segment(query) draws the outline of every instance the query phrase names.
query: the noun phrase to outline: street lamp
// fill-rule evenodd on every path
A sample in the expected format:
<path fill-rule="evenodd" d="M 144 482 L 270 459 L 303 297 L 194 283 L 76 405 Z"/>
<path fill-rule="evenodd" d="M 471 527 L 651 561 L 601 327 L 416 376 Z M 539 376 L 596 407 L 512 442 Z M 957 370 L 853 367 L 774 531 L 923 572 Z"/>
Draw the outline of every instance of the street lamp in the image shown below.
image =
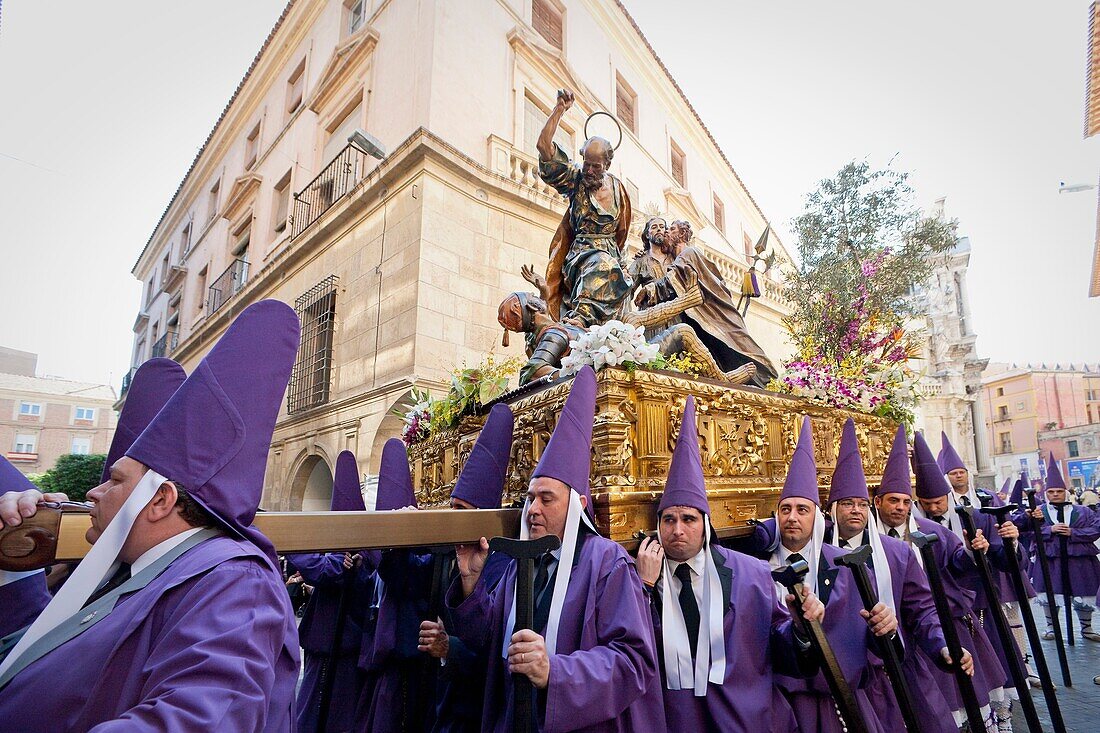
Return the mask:
<path fill-rule="evenodd" d="M 363 152 L 379 160 L 381 160 L 386 157 L 386 152 L 384 146 L 374 137 L 362 129 L 356 129 L 348 138 L 348 142 L 355 146 Z"/>
<path fill-rule="evenodd" d="M 1093 189 L 1097 187 L 1090 184 L 1067 184 L 1063 181 L 1059 181 L 1058 193 L 1075 193 Z"/>

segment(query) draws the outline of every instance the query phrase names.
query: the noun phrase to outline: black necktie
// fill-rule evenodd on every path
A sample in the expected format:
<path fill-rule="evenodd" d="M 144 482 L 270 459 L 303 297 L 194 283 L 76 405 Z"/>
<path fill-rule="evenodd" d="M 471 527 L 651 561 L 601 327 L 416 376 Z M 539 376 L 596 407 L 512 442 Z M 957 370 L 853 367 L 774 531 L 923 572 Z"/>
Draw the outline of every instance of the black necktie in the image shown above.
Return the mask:
<path fill-rule="evenodd" d="M 130 579 L 131 575 L 131 566 L 123 562 L 116 572 L 98 589 L 90 596 L 84 607 L 87 607 Z"/>
<path fill-rule="evenodd" d="M 676 569 L 675 574 L 681 585 L 679 596 L 679 602 L 685 622 L 692 658 L 696 658 L 700 620 L 700 613 L 697 600 L 692 586 L 691 569 L 686 563 L 681 563 Z"/>
<path fill-rule="evenodd" d="M 896 539 L 900 539 L 900 535 L 896 528 L 891 527 L 888 531 L 889 536 Z"/>
<path fill-rule="evenodd" d="M 804 561 L 805 559 L 801 554 L 796 552 L 789 555 L 787 559 L 789 564 L 793 564 L 799 561 Z"/>
<path fill-rule="evenodd" d="M 536 560 L 537 567 L 534 582 L 534 591 L 535 607 L 533 623 L 535 631 L 542 633 L 548 620 L 553 594 L 550 580 L 552 576 L 551 571 L 557 561 L 551 553 L 547 552 Z"/>
<path fill-rule="evenodd" d="M 941 515 L 942 516 L 934 516 L 930 518 L 938 524 L 943 525 L 944 523 L 945 517 Z"/>
<path fill-rule="evenodd" d="M 1064 513 L 1065 505 L 1061 504 L 1056 506 L 1057 515 L 1057 519 L 1058 523 L 1064 523 Z"/>

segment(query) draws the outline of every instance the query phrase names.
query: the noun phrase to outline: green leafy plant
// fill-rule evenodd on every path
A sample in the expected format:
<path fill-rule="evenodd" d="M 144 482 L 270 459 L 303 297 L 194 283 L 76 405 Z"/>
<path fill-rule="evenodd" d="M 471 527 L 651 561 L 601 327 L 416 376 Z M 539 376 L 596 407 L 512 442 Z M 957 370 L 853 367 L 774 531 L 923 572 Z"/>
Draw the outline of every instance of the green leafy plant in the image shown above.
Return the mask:
<path fill-rule="evenodd" d="M 101 454 L 83 455 L 67 454 L 59 457 L 54 467 L 41 474 L 27 476 L 43 493 L 60 492 L 65 494 L 73 501 L 85 501 L 87 492 L 101 483 L 101 476 L 106 456 Z"/>

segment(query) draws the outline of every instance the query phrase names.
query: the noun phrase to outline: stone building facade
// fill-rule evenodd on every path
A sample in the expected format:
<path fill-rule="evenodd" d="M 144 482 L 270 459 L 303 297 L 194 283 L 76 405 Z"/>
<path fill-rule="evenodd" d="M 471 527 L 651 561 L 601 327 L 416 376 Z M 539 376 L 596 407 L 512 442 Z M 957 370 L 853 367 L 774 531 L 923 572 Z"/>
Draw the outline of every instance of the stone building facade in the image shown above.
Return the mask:
<path fill-rule="evenodd" d="M 524 263 L 544 270 L 551 238 L 564 210 L 564 200 L 538 180 L 534 142 L 560 87 L 575 90 L 577 102 L 563 120 L 560 144 L 575 155 L 589 113 L 608 110 L 622 120 L 623 140 L 611 166 L 633 199 L 636 215 L 632 249 L 647 210 L 690 220 L 704 248 L 737 293 L 754 244 L 767 221 L 723 153 L 624 7 L 605 0 L 331 0 L 327 3 L 298 0 L 288 4 L 183 180 L 132 270 L 146 284 L 134 325 L 133 366 L 154 355 L 169 355 L 191 370 L 245 305 L 263 297 L 294 304 L 303 320 L 302 350 L 274 437 L 263 504 L 268 509 L 320 508 L 327 505 L 336 454 L 352 449 L 369 484 L 385 440 L 398 434 L 401 420 L 391 412 L 414 386 L 444 389 L 452 367 L 478 364 L 488 352 L 520 354 L 519 338 L 503 349 L 495 316 L 499 302 L 511 291 L 530 289 L 519 274 Z M 748 316 L 749 330 L 777 362 L 787 351 L 778 283 L 765 276 Z M 359 129 L 386 148 L 380 160 L 346 141 Z M 771 241 L 780 257 L 790 257 L 774 235 Z"/>
<path fill-rule="evenodd" d="M 25 474 L 41 473 L 53 467 L 59 457 L 66 454 L 106 454 L 113 436 L 117 418 L 113 408 L 116 397 L 114 389 L 107 385 L 92 384 L 51 377 L 35 377 L 37 355 L 0 347 L 0 350 L 0 395 L 0 443 L 8 460 Z"/>

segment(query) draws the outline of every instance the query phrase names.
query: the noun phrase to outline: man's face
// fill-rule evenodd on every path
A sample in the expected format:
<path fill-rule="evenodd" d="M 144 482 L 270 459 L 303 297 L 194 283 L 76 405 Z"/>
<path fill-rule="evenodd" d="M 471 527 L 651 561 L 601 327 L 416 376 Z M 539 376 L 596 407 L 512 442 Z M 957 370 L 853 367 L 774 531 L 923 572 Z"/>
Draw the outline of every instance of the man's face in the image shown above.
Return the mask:
<path fill-rule="evenodd" d="M 667 235 L 667 227 L 666 223 L 663 219 L 655 218 L 648 223 L 646 234 L 652 248 L 661 248 L 666 243 Z"/>
<path fill-rule="evenodd" d="M 787 498 L 778 505 L 777 518 L 782 543 L 788 549 L 794 551 L 800 550 L 810 539 L 817 507 L 813 502 L 802 498 Z"/>
<path fill-rule="evenodd" d="M 875 503 L 880 519 L 889 527 L 900 527 L 907 522 L 911 508 L 912 499 L 909 495 L 900 493 L 888 493 L 875 498 Z"/>
<path fill-rule="evenodd" d="M 86 540 L 90 543 L 94 544 L 125 502 L 147 470 L 145 466 L 134 459 L 124 456 L 113 464 L 108 480 L 88 492 L 86 498 L 93 504 L 90 511 L 91 525 L 86 533 Z"/>
<path fill-rule="evenodd" d="M 668 558 L 677 562 L 683 562 L 697 555 L 703 548 L 705 522 L 702 514 L 698 509 L 682 506 L 674 506 L 665 510 L 659 517 L 659 528 L 660 542 Z"/>
<path fill-rule="evenodd" d="M 1062 503 L 1066 501 L 1067 491 L 1062 488 L 1048 488 L 1046 491 L 1046 500 L 1050 503 Z"/>
<path fill-rule="evenodd" d="M 968 488 L 968 473 L 966 469 L 958 468 L 947 473 L 948 479 L 953 490 L 960 493 L 966 492 Z"/>
<path fill-rule="evenodd" d="M 598 190 L 603 184 L 604 176 L 608 167 L 606 152 L 601 144 L 597 142 L 591 142 L 584 147 L 582 169 L 582 178 L 584 187 L 591 191 Z"/>
<path fill-rule="evenodd" d="M 946 514 L 948 507 L 948 496 L 942 496 L 934 499 L 918 498 L 919 503 L 926 516 L 942 516 Z"/>
<path fill-rule="evenodd" d="M 527 520 L 530 538 L 537 539 L 545 535 L 552 534 L 563 540 L 568 513 L 570 489 L 564 482 L 548 477 L 538 477 L 531 480 L 527 493 L 528 505 Z M 582 506 L 585 501 L 582 496 Z"/>
<path fill-rule="evenodd" d="M 836 528 L 841 539 L 847 540 L 862 533 L 868 524 L 869 504 L 867 500 L 859 498 L 848 498 L 836 501 Z"/>
<path fill-rule="evenodd" d="M 450 501 L 450 505 L 453 510 L 472 510 L 478 508 L 470 503 L 460 498 L 451 496 Z"/>

